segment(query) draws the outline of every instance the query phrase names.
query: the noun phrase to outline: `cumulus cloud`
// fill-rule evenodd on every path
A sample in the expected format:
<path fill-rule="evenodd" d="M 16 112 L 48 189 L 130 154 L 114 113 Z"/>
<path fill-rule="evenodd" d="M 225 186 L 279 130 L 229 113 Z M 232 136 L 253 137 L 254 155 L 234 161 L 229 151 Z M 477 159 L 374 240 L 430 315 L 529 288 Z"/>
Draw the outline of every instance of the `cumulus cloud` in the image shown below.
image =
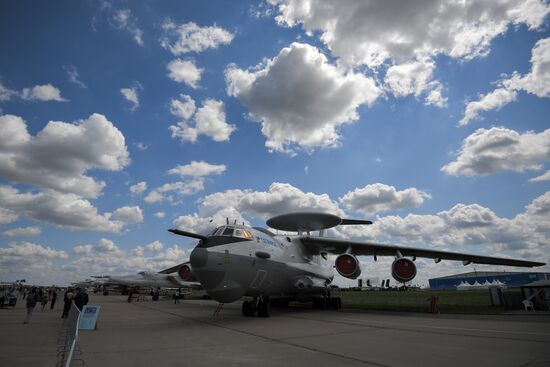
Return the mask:
<path fill-rule="evenodd" d="M 192 195 L 203 190 L 204 188 L 204 179 L 200 178 L 196 179 L 193 179 L 189 181 L 181 181 L 164 184 L 152 190 L 145 196 L 144 201 L 148 203 L 159 203 L 165 201 L 167 201 L 173 204 L 178 204 L 181 197 L 184 196 Z"/>
<path fill-rule="evenodd" d="M 112 214 L 112 218 L 116 220 L 120 221 L 126 224 L 137 223 L 143 223 L 143 214 L 141 208 L 138 206 L 126 206 L 116 209 Z"/>
<path fill-rule="evenodd" d="M 550 161 L 550 129 L 537 133 L 530 131 L 523 134 L 503 127 L 494 127 L 490 129 L 478 129 L 464 140 L 461 148 L 455 161 L 449 163 L 440 169 L 447 174 L 458 176 L 466 176 L 485 175 L 505 171 L 511 171 L 522 172 L 528 170 L 540 170 L 543 163 Z"/>
<path fill-rule="evenodd" d="M 147 183 L 144 181 L 142 181 L 134 185 L 130 186 L 130 192 L 134 195 L 138 195 L 144 192 L 147 188 Z"/>
<path fill-rule="evenodd" d="M 22 227 L 16 228 L 2 232 L 2 235 L 8 237 L 26 237 L 37 236 L 41 234 L 41 228 L 32 226 L 28 226 L 30 227 Z"/>
<path fill-rule="evenodd" d="M 112 9 L 110 23 L 114 28 L 128 32 L 131 34 L 134 40 L 138 45 L 143 46 L 143 32 L 137 25 L 137 20 L 132 14 L 131 10 L 127 9 L 122 9 L 118 10 Z"/>
<path fill-rule="evenodd" d="M 133 87 L 129 88 L 122 88 L 121 87 L 120 92 L 126 101 L 128 101 L 131 105 L 130 109 L 132 112 L 136 110 L 139 106 L 140 105 L 139 100 L 138 93 L 138 89 L 143 89 L 141 85 L 142 84 L 136 83 L 137 84 Z"/>
<path fill-rule="evenodd" d="M 182 178 L 186 176 L 196 177 L 200 177 L 212 175 L 218 175 L 222 173 L 226 170 L 226 166 L 222 164 L 222 165 L 211 164 L 204 161 L 193 161 L 189 164 L 185 165 L 179 165 L 167 171 L 167 173 L 172 174 L 180 175 Z"/>
<path fill-rule="evenodd" d="M 179 55 L 191 52 L 198 53 L 210 48 L 216 48 L 221 45 L 228 45 L 232 40 L 234 35 L 226 30 L 217 26 L 201 27 L 193 22 L 178 25 L 171 21 L 166 21 L 162 26 L 164 33 L 161 39 L 161 46 L 175 55 Z"/>
<path fill-rule="evenodd" d="M 80 79 L 80 77 L 77 69 L 74 65 L 70 65 L 68 66 L 63 66 L 63 69 L 66 71 L 69 81 L 77 85 L 82 88 L 87 88 L 87 87 Z"/>
<path fill-rule="evenodd" d="M 466 125 L 472 120 L 478 118 L 478 114 L 482 111 L 497 110 L 517 99 L 517 92 L 524 91 L 530 93 L 542 98 L 550 98 L 550 38 L 546 38 L 538 41 L 535 45 L 532 51 L 531 64 L 531 69 L 529 73 L 522 75 L 518 72 L 514 72 L 511 77 L 505 78 L 497 83 L 499 87 L 493 91 L 480 97 L 479 101 L 473 101 L 468 103 L 463 117 L 459 122 L 460 125 Z"/>
<path fill-rule="evenodd" d="M 16 260 L 23 260 L 28 257 L 39 257 L 51 259 L 65 259 L 69 257 L 66 252 L 54 249 L 49 246 L 45 247 L 41 245 L 25 241 L 21 242 L 13 242 L 9 244 L 9 247 L 5 248 L 0 248 L 0 262 L 4 263 Z"/>
<path fill-rule="evenodd" d="M 543 97 L 550 98 L 550 38 L 545 38 L 536 43 L 532 51 L 531 64 L 531 71 L 523 76 L 516 72 L 512 77 L 502 82 L 506 88 L 516 90 L 523 90 L 542 98 Z"/>
<path fill-rule="evenodd" d="M 82 245 L 72 248 L 75 254 L 79 255 L 77 259 L 63 266 L 62 269 L 69 271 L 72 274 L 76 273 L 87 274 L 107 274 L 112 275 L 129 273 L 134 274 L 141 270 L 157 271 L 168 268 L 187 260 L 192 249 L 175 246 L 167 247 L 158 240 L 146 245 L 140 245 L 128 250 L 123 250 L 110 240 L 102 239 L 97 245 Z M 145 252 L 146 247 L 150 252 Z"/>
<path fill-rule="evenodd" d="M 0 207 L 0 225 L 7 224 L 11 223 L 17 220 L 19 217 L 14 211 L 10 210 Z"/>
<path fill-rule="evenodd" d="M 157 252 L 163 249 L 164 248 L 164 244 L 161 242 L 157 240 L 147 245 L 146 244 L 146 248 L 150 251 L 155 252 Z"/>
<path fill-rule="evenodd" d="M 226 118 L 223 102 L 211 99 L 204 100 L 202 107 L 196 109 L 194 100 L 189 95 L 180 95 L 181 100 L 172 99 L 170 109 L 172 114 L 184 120 L 170 126 L 172 137 L 180 139 L 181 141 L 196 142 L 199 135 L 205 135 L 217 142 L 228 141 L 232 132 L 236 129 L 235 125 L 231 125 L 226 122 Z"/>
<path fill-rule="evenodd" d="M 250 117 L 262 124 L 262 132 L 267 139 L 266 145 L 270 150 L 291 152 L 294 146 L 310 151 L 316 148 L 337 145 L 339 137 L 337 128 L 341 125 L 358 119 L 357 108 L 364 104 L 371 105 L 381 93 L 374 80 L 363 75 L 345 71 L 329 63 L 326 57 L 316 48 L 306 44 L 294 43 L 289 47 L 282 49 L 277 56 L 254 68 L 243 70 L 234 65 L 227 68 L 225 72 L 228 94 L 239 99 L 249 110 Z"/>
<path fill-rule="evenodd" d="M 481 97 L 479 101 L 474 101 L 467 104 L 464 116 L 459 122 L 459 125 L 466 125 L 472 120 L 478 118 L 479 111 L 497 110 L 509 103 L 516 100 L 518 94 L 514 91 L 503 88 L 499 88 Z"/>
<path fill-rule="evenodd" d="M 180 83 L 184 83 L 193 88 L 197 88 L 197 83 L 200 81 L 202 73 L 205 69 L 199 68 L 195 65 L 194 60 L 188 60 L 176 59 L 168 63 L 167 68 L 169 72 L 168 77 L 174 81 Z"/>
<path fill-rule="evenodd" d="M 161 219 L 165 217 L 166 216 L 165 212 L 161 211 L 154 213 L 154 216 L 159 219 Z"/>
<path fill-rule="evenodd" d="M 17 91 L 10 89 L 7 87 L 5 87 L 0 81 L 0 102 L 10 101 L 8 100 L 10 100 L 12 96 L 16 96 L 18 94 Z"/>
<path fill-rule="evenodd" d="M 372 68 L 380 65 L 388 59 L 394 60 L 398 64 L 426 56 L 433 57 L 441 54 L 466 60 L 486 55 L 489 51 L 491 41 L 496 37 L 506 32 L 509 26 L 524 24 L 533 30 L 541 27 L 550 7 L 545 2 L 537 0 L 514 0 L 495 2 L 478 1 L 462 2 L 442 2 L 434 1 L 412 2 L 408 1 L 390 2 L 355 0 L 342 3 L 323 0 L 271 0 L 279 12 L 275 19 L 280 25 L 291 26 L 301 25 L 308 33 L 320 31 L 322 40 L 336 57 L 353 66 L 364 64 Z"/>
<path fill-rule="evenodd" d="M 442 86 L 439 82 L 432 80 L 433 73 L 435 69 L 435 62 L 430 59 L 426 58 L 424 59 L 392 66 L 386 71 L 385 80 L 386 85 L 395 96 L 401 96 L 414 95 L 418 98 L 425 93 L 425 103 L 429 105 L 434 105 L 438 107 L 446 107 L 447 99 L 441 95 Z"/>
<path fill-rule="evenodd" d="M 550 181 L 550 170 L 548 170 L 543 174 L 541 175 L 530 179 L 529 181 L 532 182 L 539 182 Z"/>
<path fill-rule="evenodd" d="M 97 197 L 105 185 L 104 181 L 97 181 L 86 175 L 86 171 L 93 169 L 102 169 L 112 171 L 118 171 L 125 167 L 130 161 L 129 154 L 126 147 L 124 136 L 105 116 L 98 114 L 93 114 L 87 119 L 78 121 L 72 124 L 59 121 L 50 121 L 35 137 L 29 134 L 26 123 L 22 118 L 12 115 L 0 115 L 0 126 L 3 132 L 0 138 L 0 177 L 9 181 L 30 184 L 92 198 Z"/>
<path fill-rule="evenodd" d="M 395 187 L 379 183 L 364 186 L 363 188 L 358 188 L 345 194 L 340 200 L 349 210 L 369 215 L 384 211 L 397 210 L 401 209 L 417 207 L 423 204 L 424 200 L 432 197 L 428 194 L 415 188 L 409 188 L 398 192 Z"/>
<path fill-rule="evenodd" d="M 0 185 L 0 208 L 16 214 L 18 216 L 51 223 L 61 228 L 80 231 L 114 232 L 117 233 L 122 231 L 124 223 L 117 220 L 111 220 L 111 213 L 99 214 L 94 206 L 88 201 L 74 194 L 67 194 L 61 193 L 51 190 L 35 193 L 29 193 L 21 192 L 17 189 L 6 185 Z"/>
<path fill-rule="evenodd" d="M 62 97 L 59 89 L 55 87 L 50 84 L 44 85 L 38 85 L 31 88 L 24 88 L 21 93 L 21 98 L 25 100 L 52 101 L 63 102 L 67 102 L 68 100 Z"/>

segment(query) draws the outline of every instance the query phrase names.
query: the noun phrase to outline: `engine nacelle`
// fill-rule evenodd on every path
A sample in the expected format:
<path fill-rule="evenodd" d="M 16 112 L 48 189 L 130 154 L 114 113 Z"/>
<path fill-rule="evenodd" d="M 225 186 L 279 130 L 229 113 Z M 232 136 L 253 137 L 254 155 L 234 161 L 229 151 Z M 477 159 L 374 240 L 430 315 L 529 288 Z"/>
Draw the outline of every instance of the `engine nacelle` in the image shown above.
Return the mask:
<path fill-rule="evenodd" d="M 405 258 L 398 258 L 394 260 L 391 267 L 393 278 L 397 281 L 403 283 L 410 281 L 416 276 L 417 272 L 416 266 L 412 260 Z"/>
<path fill-rule="evenodd" d="M 189 279 L 193 276 L 192 269 L 190 264 L 183 264 L 178 270 L 178 274 L 180 278 L 184 281 L 189 281 Z"/>
<path fill-rule="evenodd" d="M 358 259 L 354 255 L 348 254 L 341 254 L 336 258 L 335 263 L 335 267 L 338 273 L 346 278 L 355 279 L 361 274 L 361 267 Z"/>

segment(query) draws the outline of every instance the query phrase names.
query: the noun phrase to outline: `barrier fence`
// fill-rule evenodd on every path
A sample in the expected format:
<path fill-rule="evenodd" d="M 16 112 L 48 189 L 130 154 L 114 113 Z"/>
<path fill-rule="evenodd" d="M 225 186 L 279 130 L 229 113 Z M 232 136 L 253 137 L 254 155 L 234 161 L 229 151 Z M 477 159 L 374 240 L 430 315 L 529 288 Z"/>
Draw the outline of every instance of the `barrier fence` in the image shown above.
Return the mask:
<path fill-rule="evenodd" d="M 58 339 L 58 349 L 57 353 L 58 359 L 57 367 L 67 367 L 76 365 L 72 362 L 78 362 L 78 365 L 84 365 L 84 361 L 81 359 L 75 359 L 75 355 L 80 353 L 78 345 L 78 332 L 81 313 L 74 303 L 72 303 L 70 311 L 61 328 Z"/>

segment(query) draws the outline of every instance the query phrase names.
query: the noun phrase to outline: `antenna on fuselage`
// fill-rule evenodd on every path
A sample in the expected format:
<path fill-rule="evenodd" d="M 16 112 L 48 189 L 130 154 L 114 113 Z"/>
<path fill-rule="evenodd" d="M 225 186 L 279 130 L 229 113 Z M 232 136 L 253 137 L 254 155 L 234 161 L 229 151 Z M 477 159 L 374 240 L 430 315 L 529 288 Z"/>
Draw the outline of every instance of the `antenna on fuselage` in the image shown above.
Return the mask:
<path fill-rule="evenodd" d="M 228 225 L 229 224 L 229 220 L 227 216 L 226 218 L 226 224 Z"/>
<path fill-rule="evenodd" d="M 234 223 L 235 226 L 237 221 L 237 220 L 235 218 Z"/>

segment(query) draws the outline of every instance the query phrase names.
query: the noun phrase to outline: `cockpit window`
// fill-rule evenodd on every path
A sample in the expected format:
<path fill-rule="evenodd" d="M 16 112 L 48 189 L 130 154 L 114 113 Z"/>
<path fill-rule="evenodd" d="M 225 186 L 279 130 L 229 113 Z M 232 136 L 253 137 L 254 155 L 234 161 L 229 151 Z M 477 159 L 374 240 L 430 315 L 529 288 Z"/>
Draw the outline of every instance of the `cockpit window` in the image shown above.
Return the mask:
<path fill-rule="evenodd" d="M 233 234 L 233 228 L 231 227 L 226 227 L 225 230 L 224 230 L 222 235 L 225 236 L 232 236 Z"/>

